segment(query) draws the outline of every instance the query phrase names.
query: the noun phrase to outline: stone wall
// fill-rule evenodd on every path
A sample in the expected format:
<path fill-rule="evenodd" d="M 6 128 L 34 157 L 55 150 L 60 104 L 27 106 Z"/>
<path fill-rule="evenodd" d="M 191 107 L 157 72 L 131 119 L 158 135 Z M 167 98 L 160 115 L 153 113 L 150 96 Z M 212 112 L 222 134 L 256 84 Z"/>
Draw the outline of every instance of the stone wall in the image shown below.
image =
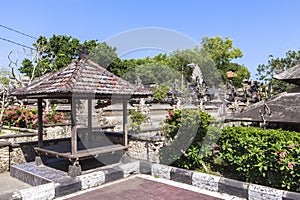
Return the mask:
<path fill-rule="evenodd" d="M 12 127 L 3 127 L 3 132 L 7 133 L 6 134 L 0 136 L 0 141 L 6 141 L 12 143 L 20 143 L 24 142 L 37 141 L 38 139 L 38 135 L 37 130 L 33 130 L 29 129 Z M 71 128 L 68 124 L 67 126 L 54 126 L 44 127 L 44 134 L 43 136 L 44 140 L 53 139 L 63 138 L 70 137 L 71 135 Z"/>
<path fill-rule="evenodd" d="M 34 148 L 38 146 L 37 139 L 38 141 L 37 131 L 28 129 L 20 128 L 13 128 L 4 127 L 4 131 L 6 134 L 0 136 L 0 172 L 9 171 L 10 165 L 14 165 L 34 161 L 35 157 L 35 153 Z M 70 126 L 55 126 L 49 127 L 44 128 L 44 143 L 48 145 L 61 143 L 69 140 L 70 134 Z"/>
<path fill-rule="evenodd" d="M 5 171 L 9 170 L 9 162 L 10 164 L 9 157 L 10 157 L 9 153 L 10 143 L 6 142 L 0 142 L 0 173 Z"/>
<path fill-rule="evenodd" d="M 33 142 L 14 143 L 16 144 L 8 143 L 7 149 L 4 149 L 0 147 L 0 153 L 6 152 L 4 154 L 8 156 L 2 156 L 6 159 L 7 157 L 8 162 L 4 162 L 0 154 L 0 166 L 3 165 L 5 169 L 5 170 L 0 171 L 0 173 L 4 171 L 7 171 L 11 165 L 22 164 L 27 162 L 31 162 L 35 160 L 36 152 L 35 154 L 34 147 L 38 147 L 38 142 L 36 141 L 31 141 Z M 69 142 L 71 140 L 68 138 L 60 138 L 58 139 L 53 139 L 45 141 L 44 140 L 44 145 L 52 145 Z"/>
<path fill-rule="evenodd" d="M 34 146 L 31 147 L 27 145 L 26 146 L 22 145 L 12 145 L 11 150 L 9 154 L 10 161 L 10 165 L 13 165 L 25 163 L 28 161 L 28 162 L 33 161 L 35 157 Z"/>
<path fill-rule="evenodd" d="M 164 146 L 165 142 L 165 137 L 161 136 L 147 136 L 131 135 L 129 142 L 128 148 L 127 155 L 133 159 L 142 160 L 154 163 L 159 163 L 159 150 Z"/>
<path fill-rule="evenodd" d="M 159 163 L 159 151 L 165 144 L 165 137 L 163 136 L 152 136 L 137 134 L 129 134 L 128 137 L 129 139 L 128 144 L 127 155 L 132 158 L 134 159 L 146 161 L 154 163 Z M 120 132 L 104 132 L 106 139 L 108 139 L 114 144 L 122 144 L 123 140 L 123 134 Z"/>
<path fill-rule="evenodd" d="M 9 170 L 10 165 L 14 165 L 34 161 L 35 157 L 35 152 L 33 148 L 38 146 L 37 139 L 37 135 L 36 131 L 29 130 L 29 133 L 15 129 L 13 130 L 9 130 L 11 134 L 7 135 L 0 136 L 0 173 Z M 146 161 L 154 163 L 159 163 L 159 152 L 160 148 L 164 146 L 165 138 L 161 136 L 153 136 L 131 135 L 129 133 L 129 142 L 128 146 L 127 155 L 135 159 Z M 50 145 L 64 143 L 70 141 L 70 126 L 59 126 L 55 127 L 48 127 L 44 129 L 44 145 Z M 95 134 L 102 139 L 110 140 L 114 144 L 122 144 L 123 140 L 123 134 L 120 132 L 102 132 L 105 134 Z M 102 137 L 105 135 L 107 137 Z"/>

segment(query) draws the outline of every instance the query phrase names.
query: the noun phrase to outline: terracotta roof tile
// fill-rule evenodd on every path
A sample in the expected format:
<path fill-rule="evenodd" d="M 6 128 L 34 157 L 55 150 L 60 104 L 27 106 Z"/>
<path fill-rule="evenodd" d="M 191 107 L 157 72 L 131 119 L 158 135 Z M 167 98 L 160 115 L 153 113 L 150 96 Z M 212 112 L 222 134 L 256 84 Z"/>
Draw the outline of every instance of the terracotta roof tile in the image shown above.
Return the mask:
<path fill-rule="evenodd" d="M 152 94 L 150 91 L 135 87 L 135 85 L 131 84 L 110 72 L 104 68 L 93 62 L 89 60 L 82 60 L 78 61 L 74 61 L 67 66 L 59 71 L 55 73 L 46 74 L 37 80 L 33 82 L 29 86 L 18 89 L 12 92 L 11 95 L 17 96 L 25 98 L 29 98 L 32 96 L 41 96 L 54 97 L 58 95 L 66 96 L 72 94 L 85 94 L 106 95 L 147 96 Z"/>

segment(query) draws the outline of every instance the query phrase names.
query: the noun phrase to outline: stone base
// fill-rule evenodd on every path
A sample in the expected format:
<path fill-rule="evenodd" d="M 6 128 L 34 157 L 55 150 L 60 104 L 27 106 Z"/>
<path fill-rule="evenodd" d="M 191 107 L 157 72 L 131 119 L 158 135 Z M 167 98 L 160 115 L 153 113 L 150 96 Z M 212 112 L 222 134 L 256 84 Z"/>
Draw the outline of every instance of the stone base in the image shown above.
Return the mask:
<path fill-rule="evenodd" d="M 35 161 L 35 165 L 38 166 L 42 166 L 43 164 L 42 160 L 40 156 L 36 156 Z"/>
<path fill-rule="evenodd" d="M 70 177 L 74 177 L 78 176 L 82 174 L 81 166 L 79 165 L 70 165 L 68 170 L 68 174 Z"/>
<path fill-rule="evenodd" d="M 36 186 L 44 184 L 51 182 L 51 180 L 50 180 L 43 175 L 45 175 L 49 172 L 47 168 L 42 167 L 40 170 L 38 166 L 36 166 L 34 162 L 32 162 L 30 163 L 15 165 L 11 166 L 10 170 L 10 174 L 11 176 L 20 180 L 32 186 Z"/>
<path fill-rule="evenodd" d="M 11 176 L 20 180 L 30 185 L 35 186 L 36 186 L 52 182 L 58 182 L 56 183 L 64 182 L 68 180 L 72 181 L 72 178 L 67 176 L 67 173 L 44 165 L 36 166 L 35 162 L 31 162 L 29 163 L 22 164 L 18 165 L 15 165 L 11 166 L 10 174 Z"/>

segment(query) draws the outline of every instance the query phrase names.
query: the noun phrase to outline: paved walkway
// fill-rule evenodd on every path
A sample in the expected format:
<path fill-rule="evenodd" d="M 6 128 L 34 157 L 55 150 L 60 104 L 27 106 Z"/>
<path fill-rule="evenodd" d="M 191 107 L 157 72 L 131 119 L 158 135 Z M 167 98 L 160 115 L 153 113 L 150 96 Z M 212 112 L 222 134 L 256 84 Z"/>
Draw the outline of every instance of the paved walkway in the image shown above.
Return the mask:
<path fill-rule="evenodd" d="M 141 199 L 146 200 L 185 200 L 190 199 L 213 200 L 219 200 L 219 198 L 212 197 L 202 194 L 173 186 L 158 182 L 137 177 L 131 179 L 108 186 L 97 190 L 92 191 L 73 197 L 69 198 L 69 200 L 139 200 Z"/>
<path fill-rule="evenodd" d="M 189 185 L 167 180 L 145 175 L 137 175 L 127 178 L 114 182 L 99 186 L 96 188 L 91 188 L 86 191 L 82 191 L 63 197 L 58 198 L 57 200 L 124 200 L 137 200 L 141 199 L 146 200 L 181 200 L 194 199 L 209 200 L 232 199 L 240 199 L 229 195 L 222 194 L 215 192 L 211 192 L 206 190 L 202 190 L 194 186 Z"/>
<path fill-rule="evenodd" d="M 10 176 L 9 172 L 3 172 L 5 173 L 0 173 L 0 184 L 1 182 L 0 189 L 0 200 L 8 199 L 6 197 L 6 196 L 11 193 L 17 190 L 31 187 L 31 186 L 17 179 Z"/>

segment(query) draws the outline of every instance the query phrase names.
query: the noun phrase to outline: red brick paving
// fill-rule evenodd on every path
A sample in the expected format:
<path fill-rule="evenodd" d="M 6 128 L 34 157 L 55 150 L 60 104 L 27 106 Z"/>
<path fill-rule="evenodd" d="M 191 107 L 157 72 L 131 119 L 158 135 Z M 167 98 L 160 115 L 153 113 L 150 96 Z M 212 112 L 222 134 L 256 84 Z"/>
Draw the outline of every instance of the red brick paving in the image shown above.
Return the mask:
<path fill-rule="evenodd" d="M 129 179 L 125 181 L 113 184 L 105 187 L 69 198 L 69 200 L 134 200 L 138 199 L 147 200 L 193 200 L 199 199 L 204 200 L 219 200 L 219 198 L 213 197 L 195 192 L 188 190 L 176 187 L 166 184 L 162 183 L 141 178 L 135 177 L 136 178 Z"/>

